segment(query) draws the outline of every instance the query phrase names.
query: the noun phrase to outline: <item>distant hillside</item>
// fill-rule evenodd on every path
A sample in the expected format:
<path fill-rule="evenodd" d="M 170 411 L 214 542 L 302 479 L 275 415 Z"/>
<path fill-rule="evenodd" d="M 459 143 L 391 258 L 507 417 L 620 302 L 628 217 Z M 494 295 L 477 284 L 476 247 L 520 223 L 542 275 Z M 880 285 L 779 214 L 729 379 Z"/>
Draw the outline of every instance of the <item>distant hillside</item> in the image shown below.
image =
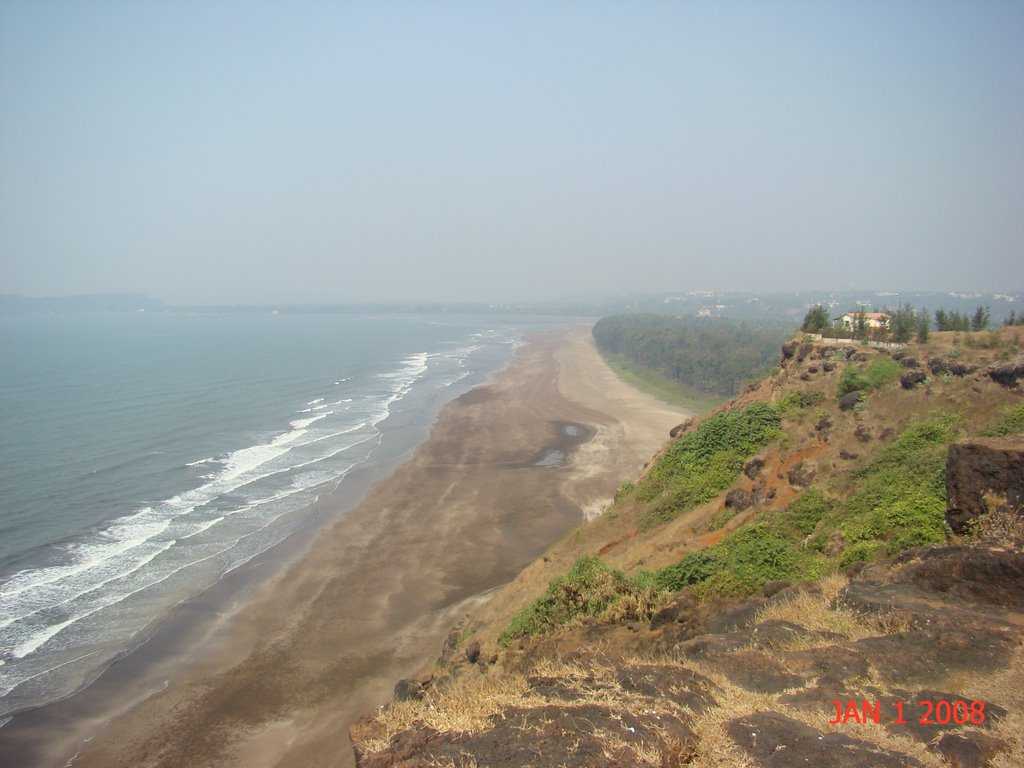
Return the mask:
<path fill-rule="evenodd" d="M 618 356 L 637 366 L 658 372 L 669 379 L 707 394 L 730 396 L 738 393 L 746 382 L 763 374 L 776 362 L 778 346 L 791 334 L 791 328 L 775 324 L 754 324 L 724 319 L 644 315 L 620 315 L 603 318 L 594 326 L 593 335 L 598 348 L 606 355 Z"/>
<path fill-rule="evenodd" d="M 56 297 L 30 297 L 8 294 L 0 294 L 0 314 L 19 314 L 65 312 L 108 312 L 137 311 L 141 309 L 159 310 L 164 308 L 163 302 L 140 294 L 99 294 Z"/>

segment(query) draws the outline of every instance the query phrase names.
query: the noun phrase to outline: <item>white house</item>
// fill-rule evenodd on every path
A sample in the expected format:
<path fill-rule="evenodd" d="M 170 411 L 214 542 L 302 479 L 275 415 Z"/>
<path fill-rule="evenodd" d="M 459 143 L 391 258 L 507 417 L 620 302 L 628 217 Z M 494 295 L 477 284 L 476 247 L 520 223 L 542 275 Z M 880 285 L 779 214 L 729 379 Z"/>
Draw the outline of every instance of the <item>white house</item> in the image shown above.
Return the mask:
<path fill-rule="evenodd" d="M 848 312 L 834 319 L 836 323 L 851 331 L 855 329 L 859 317 L 863 317 L 866 325 L 870 329 L 888 328 L 890 320 L 890 315 L 883 312 L 858 312 Z"/>

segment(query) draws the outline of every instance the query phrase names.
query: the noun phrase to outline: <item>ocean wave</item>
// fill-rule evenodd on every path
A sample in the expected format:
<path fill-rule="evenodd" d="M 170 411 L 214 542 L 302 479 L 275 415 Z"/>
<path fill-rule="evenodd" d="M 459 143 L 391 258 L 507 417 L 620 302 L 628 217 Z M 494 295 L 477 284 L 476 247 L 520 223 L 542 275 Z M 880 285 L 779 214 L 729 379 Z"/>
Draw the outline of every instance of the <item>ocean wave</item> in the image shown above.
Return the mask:
<path fill-rule="evenodd" d="M 180 601 L 183 582 L 176 580 L 173 595 L 163 585 L 175 575 L 196 567 L 197 579 L 219 578 L 274 545 L 276 537 L 288 535 L 286 530 L 265 532 L 286 515 L 308 507 L 320 486 L 341 480 L 374 450 L 373 446 L 339 462 L 337 456 L 383 437 L 378 425 L 390 415 L 393 408 L 424 377 L 438 353 L 419 352 L 405 357 L 395 369 L 377 375 L 383 385 L 330 403 L 321 397 L 308 401 L 286 430 L 258 444 L 188 462 L 186 468 L 210 467 L 197 486 L 116 518 L 71 544 L 52 545 L 41 553 L 51 564 L 15 572 L 0 582 L 0 698 L 31 680 L 100 654 L 106 659 L 111 628 L 125 642 L 155 618 L 154 612 Z M 114 607 L 152 588 L 160 591 L 122 609 Z M 196 482 L 197 474 L 179 466 L 184 482 Z M 63 675 L 45 683 L 47 692 L 67 678 Z M 216 557 L 224 561 L 211 574 L 208 563 Z M 109 622 L 105 610 L 117 611 L 117 622 Z M 274 476 L 290 478 L 283 489 Z M 337 420 L 351 420 L 354 414 L 358 421 L 338 426 Z"/>

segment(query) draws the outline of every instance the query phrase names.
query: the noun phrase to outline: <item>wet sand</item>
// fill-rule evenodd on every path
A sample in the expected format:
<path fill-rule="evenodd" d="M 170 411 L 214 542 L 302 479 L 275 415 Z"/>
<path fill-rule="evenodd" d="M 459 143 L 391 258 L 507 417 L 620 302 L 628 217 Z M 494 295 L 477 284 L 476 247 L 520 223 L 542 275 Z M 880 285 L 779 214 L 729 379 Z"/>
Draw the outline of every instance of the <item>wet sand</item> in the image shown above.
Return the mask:
<path fill-rule="evenodd" d="M 347 724 L 389 699 L 395 680 L 414 673 L 438 654 L 449 627 L 489 591 L 505 583 L 584 517 L 598 513 L 623 478 L 633 475 L 685 414 L 623 384 L 599 357 L 585 328 L 536 335 L 494 379 L 444 407 L 429 437 L 390 477 L 378 483 L 355 509 L 323 528 L 297 563 L 265 582 L 232 616 L 221 639 L 183 669 L 176 669 L 165 687 L 99 728 L 74 761 L 76 767 L 149 766 L 352 766 Z"/>

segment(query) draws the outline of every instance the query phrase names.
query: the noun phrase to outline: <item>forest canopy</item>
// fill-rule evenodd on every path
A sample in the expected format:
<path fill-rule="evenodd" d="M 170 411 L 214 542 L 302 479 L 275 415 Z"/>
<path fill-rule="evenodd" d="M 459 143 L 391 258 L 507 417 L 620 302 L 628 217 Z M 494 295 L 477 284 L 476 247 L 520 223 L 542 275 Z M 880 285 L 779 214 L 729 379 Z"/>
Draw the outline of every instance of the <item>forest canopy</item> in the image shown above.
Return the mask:
<path fill-rule="evenodd" d="M 777 362 L 780 346 L 792 333 L 791 326 L 753 326 L 744 322 L 715 318 L 676 317 L 659 315 L 638 314 L 606 317 L 598 321 L 592 330 L 595 341 L 602 353 L 622 356 L 635 365 L 654 370 L 671 379 L 705 393 L 728 396 L 738 393 L 745 382 L 762 374 Z"/>

